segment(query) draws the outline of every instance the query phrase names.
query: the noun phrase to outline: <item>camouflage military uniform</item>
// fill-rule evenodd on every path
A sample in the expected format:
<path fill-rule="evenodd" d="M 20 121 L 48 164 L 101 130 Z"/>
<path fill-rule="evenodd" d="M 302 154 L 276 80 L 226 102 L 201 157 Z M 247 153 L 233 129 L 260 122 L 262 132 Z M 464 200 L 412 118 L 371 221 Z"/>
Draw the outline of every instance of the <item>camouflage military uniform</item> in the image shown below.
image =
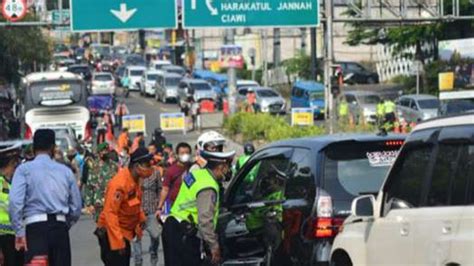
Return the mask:
<path fill-rule="evenodd" d="M 104 205 L 104 197 L 105 191 L 107 184 L 112 177 L 115 176 L 118 170 L 118 166 L 117 163 L 111 160 L 106 161 L 100 160 L 89 160 L 88 164 L 90 170 L 89 174 L 89 178 L 86 186 L 85 199 L 84 197 L 85 206 L 89 207 L 92 206 L 95 208 L 94 217 L 96 221 Z"/>

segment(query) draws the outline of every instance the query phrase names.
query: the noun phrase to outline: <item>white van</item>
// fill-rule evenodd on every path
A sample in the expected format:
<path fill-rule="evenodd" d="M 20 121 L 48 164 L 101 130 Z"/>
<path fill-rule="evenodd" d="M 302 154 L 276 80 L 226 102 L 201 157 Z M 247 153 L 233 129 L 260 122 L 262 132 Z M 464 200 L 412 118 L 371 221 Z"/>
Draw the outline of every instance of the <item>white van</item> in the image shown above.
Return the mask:
<path fill-rule="evenodd" d="M 354 199 L 352 203 L 351 214 L 344 223 L 342 232 L 336 237 L 331 254 L 332 265 L 474 265 L 474 113 L 431 120 L 418 125 L 406 141 L 377 196 L 367 194 Z M 378 160 L 383 160 L 384 155 L 380 154 Z"/>
<path fill-rule="evenodd" d="M 25 138 L 31 138 L 35 131 L 40 128 L 50 128 L 70 126 L 76 132 L 76 137 L 80 140 L 89 140 L 92 136 L 92 130 L 90 120 L 90 114 L 87 108 L 87 91 L 85 83 L 80 76 L 67 72 L 44 72 L 40 73 L 34 73 L 23 78 L 21 85 L 25 110 Z"/>
<path fill-rule="evenodd" d="M 146 68 L 142 66 L 128 66 L 126 69 L 125 74 L 129 79 L 129 90 L 140 91 L 141 81 L 144 74 L 146 70 Z"/>

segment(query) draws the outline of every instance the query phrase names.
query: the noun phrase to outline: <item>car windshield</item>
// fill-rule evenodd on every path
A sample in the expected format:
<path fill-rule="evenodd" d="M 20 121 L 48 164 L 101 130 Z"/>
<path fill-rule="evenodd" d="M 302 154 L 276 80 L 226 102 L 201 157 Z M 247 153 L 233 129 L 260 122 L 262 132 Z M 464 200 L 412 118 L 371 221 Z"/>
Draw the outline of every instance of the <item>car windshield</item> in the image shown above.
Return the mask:
<path fill-rule="evenodd" d="M 94 80 L 99 81 L 112 81 L 113 79 L 111 75 L 97 75 Z"/>
<path fill-rule="evenodd" d="M 376 193 L 380 188 L 389 169 L 395 160 L 399 150 L 403 142 L 396 140 L 389 141 L 373 142 L 344 142 L 331 145 L 327 148 L 324 169 L 325 190 L 337 200 L 350 200 L 354 197 L 366 193 Z"/>
<path fill-rule="evenodd" d="M 314 92 L 309 92 L 309 96 L 310 100 L 315 100 L 324 99 L 324 91 L 317 92 L 313 91 Z"/>
<path fill-rule="evenodd" d="M 126 58 L 126 64 L 129 65 L 135 65 L 139 66 L 141 65 L 145 65 L 146 63 L 143 57 L 138 55 L 131 55 Z"/>
<path fill-rule="evenodd" d="M 85 96 L 85 88 L 80 81 L 44 81 L 31 84 L 27 89 L 28 91 L 25 95 L 25 101 L 26 109 L 28 110 L 35 107 L 48 106 L 56 106 L 73 105 L 77 103 L 82 105 L 83 97 L 83 93 Z"/>
<path fill-rule="evenodd" d="M 271 90 L 258 90 L 257 93 L 258 96 L 263 98 L 272 97 L 278 97 L 279 95 L 275 92 Z"/>
<path fill-rule="evenodd" d="M 166 78 L 166 82 L 165 80 L 166 86 L 178 86 L 179 83 L 181 79 L 179 78 Z"/>
<path fill-rule="evenodd" d="M 148 74 L 147 76 L 147 80 L 152 81 L 156 81 L 158 76 L 157 74 Z"/>
<path fill-rule="evenodd" d="M 473 112 L 474 110 L 474 99 L 456 99 L 454 100 L 444 101 L 442 105 L 441 106 L 441 113 L 444 115 L 452 115 L 464 113 L 469 112 Z"/>
<path fill-rule="evenodd" d="M 142 76 L 144 72 L 143 70 L 131 70 L 130 73 L 131 76 Z"/>
<path fill-rule="evenodd" d="M 85 74 L 89 72 L 90 71 L 89 68 L 84 66 L 85 67 L 72 67 L 68 69 L 68 73 L 69 72 L 76 74 Z"/>
<path fill-rule="evenodd" d="M 376 95 L 365 95 L 360 97 L 361 101 L 361 103 L 366 104 L 376 104 L 380 102 L 380 97 Z"/>
<path fill-rule="evenodd" d="M 191 88 L 197 91 L 201 91 L 212 90 L 212 89 L 208 83 L 191 83 Z"/>
<path fill-rule="evenodd" d="M 166 69 L 166 72 L 171 73 L 180 74 L 178 75 L 183 75 L 185 71 L 183 70 L 185 69 L 176 68 L 172 68 L 170 69 Z"/>
<path fill-rule="evenodd" d="M 429 99 L 425 100 L 418 100 L 418 103 L 421 109 L 438 109 L 439 107 L 439 100 L 435 99 Z"/>
<path fill-rule="evenodd" d="M 68 151 L 69 149 L 69 147 L 68 142 L 66 138 L 57 137 L 55 140 L 55 143 L 58 149 L 62 151 Z"/>

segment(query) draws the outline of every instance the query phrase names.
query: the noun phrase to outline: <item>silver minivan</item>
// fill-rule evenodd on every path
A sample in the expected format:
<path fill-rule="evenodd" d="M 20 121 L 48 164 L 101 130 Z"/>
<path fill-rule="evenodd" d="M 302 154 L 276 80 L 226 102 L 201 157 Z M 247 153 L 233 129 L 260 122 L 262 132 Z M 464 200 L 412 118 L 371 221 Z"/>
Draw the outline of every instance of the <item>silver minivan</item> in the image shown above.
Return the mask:
<path fill-rule="evenodd" d="M 168 73 L 164 72 L 159 74 L 156 82 L 155 89 L 155 99 L 164 103 L 168 102 L 168 101 L 172 100 L 176 101 L 178 97 L 178 86 L 182 78 L 182 76 L 178 74 L 174 73 Z"/>
<path fill-rule="evenodd" d="M 438 98 L 431 95 L 421 94 L 419 95 L 405 95 L 400 97 L 396 102 L 397 106 L 397 113 L 399 117 L 404 119 L 408 123 L 421 121 L 437 117 L 438 116 L 440 103 Z"/>

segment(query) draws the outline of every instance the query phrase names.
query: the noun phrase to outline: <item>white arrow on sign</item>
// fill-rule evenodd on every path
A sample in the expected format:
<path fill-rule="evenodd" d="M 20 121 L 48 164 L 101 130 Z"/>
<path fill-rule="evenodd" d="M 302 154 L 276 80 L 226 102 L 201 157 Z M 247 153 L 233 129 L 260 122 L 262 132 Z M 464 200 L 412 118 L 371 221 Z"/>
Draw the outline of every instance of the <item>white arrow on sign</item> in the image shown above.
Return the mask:
<path fill-rule="evenodd" d="M 125 23 L 134 15 L 137 10 L 138 9 L 133 9 L 127 10 L 127 6 L 125 3 L 121 3 L 123 4 L 120 4 L 120 10 L 110 10 L 112 14 L 116 16 L 121 22 Z"/>
<path fill-rule="evenodd" d="M 206 0 L 206 5 L 208 9 L 211 13 L 211 15 L 215 16 L 218 15 L 218 11 L 216 7 L 215 9 L 212 5 L 212 1 L 214 0 Z"/>

